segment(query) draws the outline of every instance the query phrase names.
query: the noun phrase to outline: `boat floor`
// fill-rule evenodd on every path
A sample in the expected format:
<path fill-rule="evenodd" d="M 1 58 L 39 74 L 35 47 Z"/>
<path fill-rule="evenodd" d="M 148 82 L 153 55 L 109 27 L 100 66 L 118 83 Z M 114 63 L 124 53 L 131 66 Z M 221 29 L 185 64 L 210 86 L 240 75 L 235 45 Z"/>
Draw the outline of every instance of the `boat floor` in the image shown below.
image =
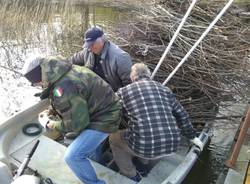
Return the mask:
<path fill-rule="evenodd" d="M 40 142 L 29 164 L 29 168 L 33 170 L 38 172 L 41 176 L 51 178 L 55 184 L 79 184 L 81 183 L 78 179 L 67 166 L 63 159 L 66 146 L 63 145 L 49 138 L 43 134 L 33 137 L 24 135 L 21 130 L 16 136 L 11 145 L 9 152 L 12 161 L 14 162 L 21 163 L 26 157 L 38 138 Z M 147 184 L 158 183 L 162 183 L 167 176 L 180 164 L 188 150 L 188 143 L 184 141 L 183 145 L 182 145 L 177 153 L 165 158 L 160 160 L 152 169 L 148 175 L 142 179 L 139 183 Z M 135 182 L 124 176 L 100 164 L 90 160 L 96 172 L 98 177 L 106 181 L 107 183 L 112 184 L 122 183 L 131 184 L 135 183 Z M 36 122 L 38 120 L 33 120 Z"/>

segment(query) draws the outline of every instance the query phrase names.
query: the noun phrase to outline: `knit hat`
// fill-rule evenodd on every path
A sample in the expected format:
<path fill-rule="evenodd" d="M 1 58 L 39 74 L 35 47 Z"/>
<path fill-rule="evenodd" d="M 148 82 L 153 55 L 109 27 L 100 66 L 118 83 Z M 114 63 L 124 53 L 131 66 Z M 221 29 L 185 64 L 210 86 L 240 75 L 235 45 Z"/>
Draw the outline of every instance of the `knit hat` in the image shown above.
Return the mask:
<path fill-rule="evenodd" d="M 22 73 L 26 79 L 30 81 L 32 84 L 37 83 L 42 81 L 41 68 L 41 66 L 40 65 L 43 59 L 42 57 L 35 57 L 30 58 L 26 60 L 24 65 L 22 69 Z"/>

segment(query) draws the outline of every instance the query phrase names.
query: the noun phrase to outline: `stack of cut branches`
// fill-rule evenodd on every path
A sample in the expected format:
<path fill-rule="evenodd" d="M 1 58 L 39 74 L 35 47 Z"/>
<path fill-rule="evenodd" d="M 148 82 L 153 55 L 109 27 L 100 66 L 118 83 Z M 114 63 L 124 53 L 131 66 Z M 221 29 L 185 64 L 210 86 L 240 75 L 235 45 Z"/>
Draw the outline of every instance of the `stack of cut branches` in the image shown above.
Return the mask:
<path fill-rule="evenodd" d="M 243 98 L 247 96 L 246 88 L 250 83 L 249 75 L 250 73 L 250 63 L 249 59 L 250 51 L 250 27 L 248 22 L 237 16 L 236 7 L 231 7 L 217 23 L 202 42 L 170 81 L 167 85 L 176 93 L 178 98 L 189 113 L 193 123 L 203 123 L 215 118 L 215 112 L 223 101 L 234 100 L 236 96 Z M 134 62 L 143 62 L 149 66 L 153 71 L 173 35 L 177 28 L 189 5 L 187 1 L 177 2 L 165 1 L 165 2 L 140 11 L 136 11 L 137 15 L 136 19 L 131 20 L 129 25 L 120 25 L 119 30 L 115 30 L 119 35 L 113 33 L 113 38 L 131 54 Z M 178 37 L 156 75 L 155 80 L 163 82 L 190 49 L 223 7 L 225 3 L 220 1 L 211 3 L 198 3 L 192 11 Z"/>

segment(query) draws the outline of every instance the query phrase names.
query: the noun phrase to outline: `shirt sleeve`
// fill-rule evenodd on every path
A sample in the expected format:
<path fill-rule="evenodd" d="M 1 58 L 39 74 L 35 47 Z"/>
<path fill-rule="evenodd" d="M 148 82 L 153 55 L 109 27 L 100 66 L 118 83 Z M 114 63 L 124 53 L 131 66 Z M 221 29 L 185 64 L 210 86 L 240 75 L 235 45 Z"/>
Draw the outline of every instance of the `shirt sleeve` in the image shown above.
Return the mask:
<path fill-rule="evenodd" d="M 72 82 L 68 81 L 62 83 L 53 89 L 53 95 L 52 99 L 53 107 L 58 113 L 61 117 L 62 118 L 62 122 L 57 124 L 55 128 L 60 131 L 63 132 L 68 132 L 70 131 L 79 132 L 84 129 L 90 124 L 89 115 L 88 103 L 86 101 L 81 95 L 80 96 L 76 87 Z"/>
<path fill-rule="evenodd" d="M 188 114 L 183 107 L 177 100 L 174 95 L 172 95 L 173 101 L 173 114 L 176 119 L 178 127 L 181 129 L 182 134 L 186 136 L 187 138 L 192 139 L 195 137 L 195 131 L 190 120 L 189 121 L 189 116 Z"/>
<path fill-rule="evenodd" d="M 76 65 L 83 66 L 84 66 L 86 61 L 87 55 L 87 51 L 88 50 L 84 49 L 80 51 L 74 54 L 74 55 L 67 59 L 69 63 Z"/>
<path fill-rule="evenodd" d="M 118 75 L 122 83 L 122 86 L 125 86 L 131 83 L 130 75 L 132 64 L 131 58 L 128 53 L 125 52 L 120 55 L 119 55 L 117 59 L 118 59 L 117 66 L 118 67 L 117 70 Z"/>
<path fill-rule="evenodd" d="M 117 89 L 119 90 L 115 93 L 119 98 L 120 100 L 121 96 L 121 89 Z"/>
<path fill-rule="evenodd" d="M 68 103 L 70 106 L 71 107 L 66 110 L 61 112 L 62 120 L 63 121 L 59 124 L 57 124 L 55 128 L 60 131 L 65 132 L 72 131 L 79 132 L 86 128 L 89 124 L 89 114 L 88 109 L 87 102 L 80 97 L 79 96 L 75 96 L 69 100 Z"/>

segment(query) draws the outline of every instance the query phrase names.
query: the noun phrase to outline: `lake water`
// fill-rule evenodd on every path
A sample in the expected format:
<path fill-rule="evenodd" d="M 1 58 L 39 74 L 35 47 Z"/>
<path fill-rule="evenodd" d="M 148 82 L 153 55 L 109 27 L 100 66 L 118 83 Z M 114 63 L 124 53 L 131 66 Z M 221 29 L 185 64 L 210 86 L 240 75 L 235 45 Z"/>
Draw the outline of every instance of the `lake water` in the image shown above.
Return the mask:
<path fill-rule="evenodd" d="M 114 8 L 110 8 L 103 6 L 94 6 L 82 3 L 80 4 L 71 4 L 71 1 L 50 2 L 36 1 L 30 4 L 22 3 L 10 3 L 3 1 L 0 10 L 0 67 L 1 71 L 0 76 L 0 81 L 1 87 L 0 91 L 1 109 L 0 108 L 1 117 L 6 116 L 8 117 L 24 108 L 33 104 L 39 100 L 32 95 L 38 91 L 38 90 L 30 86 L 25 79 L 21 77 L 20 72 L 25 59 L 40 54 L 45 56 L 58 54 L 66 57 L 80 50 L 82 45 L 82 35 L 87 28 L 91 25 L 98 25 L 108 30 L 107 35 L 112 33 L 112 27 L 121 21 L 122 9 Z"/>
<path fill-rule="evenodd" d="M 16 3 L 10 3 L 7 1 L 2 1 L 0 9 L 0 96 L 1 109 L 0 110 L 0 123 L 4 119 L 35 103 L 40 100 L 33 95 L 41 90 L 32 87 L 19 73 L 26 58 L 30 57 L 37 54 L 48 55 L 60 54 L 66 57 L 81 49 L 82 41 L 82 33 L 91 25 L 98 25 L 103 27 L 108 36 L 112 37 L 113 28 L 119 24 L 119 22 L 124 21 L 128 18 L 133 18 L 133 15 L 126 8 L 108 7 L 111 5 L 106 6 L 96 5 L 95 6 L 79 2 L 72 4 L 71 1 L 55 1 L 51 2 L 43 1 L 34 1 L 30 4 L 19 1 Z M 216 183 L 217 178 L 224 169 L 223 164 L 233 139 L 233 135 L 237 129 L 239 122 L 239 118 L 232 121 L 216 121 L 212 124 L 213 136 L 210 144 L 204 155 L 185 182 L 191 184 L 209 184 Z M 229 114 L 242 115 L 245 105 L 231 105 L 232 108 L 227 110 L 223 109 L 221 113 Z"/>

